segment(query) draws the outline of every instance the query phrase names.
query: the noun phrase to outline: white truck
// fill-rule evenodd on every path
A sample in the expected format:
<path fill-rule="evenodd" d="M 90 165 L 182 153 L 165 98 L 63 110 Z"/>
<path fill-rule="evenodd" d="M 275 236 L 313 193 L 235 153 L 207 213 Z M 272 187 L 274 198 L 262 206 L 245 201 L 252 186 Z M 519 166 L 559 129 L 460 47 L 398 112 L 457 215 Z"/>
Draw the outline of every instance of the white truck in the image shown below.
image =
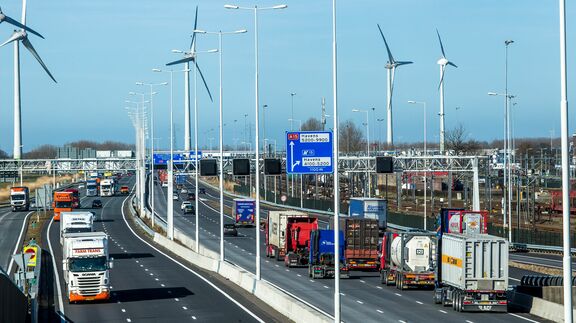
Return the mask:
<path fill-rule="evenodd" d="M 503 238 L 485 234 L 470 234 L 444 233 L 441 239 L 441 249 L 438 255 L 442 262 L 437 268 L 434 298 L 435 303 L 447 306 L 452 305 L 453 309 L 460 312 L 466 311 L 507 312 L 508 264 L 508 254 L 509 246 L 507 240 Z"/>
<path fill-rule="evenodd" d="M 110 286 L 109 271 L 113 266 L 113 259 L 109 258 L 108 245 L 108 235 L 102 232 L 89 232 L 85 233 L 70 233 L 64 235 L 62 269 L 63 267 L 63 274 L 66 285 L 66 292 L 70 303 L 85 301 L 108 300 L 110 296 Z"/>
<path fill-rule="evenodd" d="M 115 183 L 113 179 L 102 179 L 100 183 L 100 196 L 113 196 L 115 193 Z"/>
<path fill-rule="evenodd" d="M 92 232 L 93 230 L 94 215 L 92 212 L 84 211 L 78 212 L 61 212 L 60 235 L 60 243 L 63 244 L 64 236 L 65 234 L 74 233 Z"/>
<path fill-rule="evenodd" d="M 10 187 L 10 203 L 12 211 L 18 211 L 22 210 L 27 211 L 29 210 L 30 204 L 29 187 Z"/>

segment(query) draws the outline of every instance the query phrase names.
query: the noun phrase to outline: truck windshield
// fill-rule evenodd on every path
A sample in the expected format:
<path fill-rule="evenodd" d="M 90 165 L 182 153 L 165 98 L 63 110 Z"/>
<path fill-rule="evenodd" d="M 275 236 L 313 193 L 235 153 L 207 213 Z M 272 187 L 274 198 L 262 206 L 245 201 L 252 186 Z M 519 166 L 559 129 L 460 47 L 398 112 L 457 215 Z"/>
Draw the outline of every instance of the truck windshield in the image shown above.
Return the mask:
<path fill-rule="evenodd" d="M 68 201 L 56 201 L 55 203 L 55 207 L 58 208 L 71 208 L 72 206 L 72 202 Z"/>
<path fill-rule="evenodd" d="M 95 189 L 98 187 L 94 184 L 89 184 L 88 186 L 87 184 L 87 189 Z"/>
<path fill-rule="evenodd" d="M 78 233 L 87 232 L 91 232 L 91 229 L 89 228 L 67 228 L 66 230 L 65 228 L 65 233 Z"/>
<path fill-rule="evenodd" d="M 109 185 L 102 185 L 101 188 L 104 189 L 110 189 L 111 186 Z"/>
<path fill-rule="evenodd" d="M 14 200 L 25 200 L 25 195 L 11 195 L 11 199 Z"/>
<path fill-rule="evenodd" d="M 69 261 L 69 267 L 71 272 L 80 272 L 101 271 L 105 271 L 107 268 L 107 264 L 106 257 L 102 256 L 103 257 L 87 258 L 71 258 Z"/>

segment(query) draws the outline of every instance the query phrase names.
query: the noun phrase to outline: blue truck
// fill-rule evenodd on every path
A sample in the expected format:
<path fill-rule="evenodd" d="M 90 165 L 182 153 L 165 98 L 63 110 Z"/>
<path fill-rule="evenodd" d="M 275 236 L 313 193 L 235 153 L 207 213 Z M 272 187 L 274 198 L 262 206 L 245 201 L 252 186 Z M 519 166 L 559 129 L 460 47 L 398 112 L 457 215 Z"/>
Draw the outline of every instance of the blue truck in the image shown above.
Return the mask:
<path fill-rule="evenodd" d="M 349 217 L 365 218 L 378 220 L 378 223 L 380 236 L 382 236 L 386 230 L 387 226 L 388 205 L 387 200 L 378 198 L 352 197 L 354 198 L 350 198 L 349 205 L 349 211 L 348 213 Z"/>
<path fill-rule="evenodd" d="M 335 254 L 334 230 L 313 230 L 310 235 L 309 249 L 310 253 L 309 260 L 309 277 L 314 279 L 319 278 L 334 278 L 335 274 L 335 263 L 336 265 Z M 345 259 L 345 241 L 343 231 L 339 231 L 339 253 L 340 278 L 348 278 L 349 274 Z"/>
<path fill-rule="evenodd" d="M 232 209 L 233 213 L 233 218 L 234 216 L 236 226 L 254 226 L 255 204 L 255 199 L 240 199 L 238 198 L 233 200 L 233 205 Z"/>

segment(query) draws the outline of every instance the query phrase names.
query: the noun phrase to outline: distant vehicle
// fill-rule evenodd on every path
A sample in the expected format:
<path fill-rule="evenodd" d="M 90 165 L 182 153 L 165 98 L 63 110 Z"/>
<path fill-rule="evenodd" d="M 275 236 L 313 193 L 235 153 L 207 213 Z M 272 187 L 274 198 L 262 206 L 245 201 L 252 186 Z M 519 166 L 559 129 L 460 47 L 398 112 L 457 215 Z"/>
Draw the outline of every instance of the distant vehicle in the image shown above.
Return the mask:
<path fill-rule="evenodd" d="M 224 235 L 231 236 L 238 236 L 238 232 L 234 224 L 224 224 Z"/>
<path fill-rule="evenodd" d="M 378 198 L 351 198 L 349 202 L 349 217 L 353 218 L 354 217 L 374 219 L 378 220 L 379 224 L 380 236 L 386 231 L 387 223 L 387 215 L 388 211 L 387 206 L 387 200 Z"/>
<path fill-rule="evenodd" d="M 309 262 L 308 266 L 309 270 L 309 275 L 312 279 L 321 278 L 335 278 L 335 267 L 337 262 L 340 269 L 340 278 L 348 278 L 349 274 L 346 265 L 344 249 L 345 241 L 343 232 L 339 230 L 339 261 L 335 260 L 334 230 L 314 230 L 310 233 L 309 252 Z"/>
<path fill-rule="evenodd" d="M 266 257 L 275 257 L 277 261 L 284 260 L 287 267 L 298 266 L 308 266 L 309 249 L 310 233 L 318 228 L 318 218 L 312 217 L 307 213 L 295 211 L 270 211 L 268 215 L 268 221 L 266 225 Z"/>
<path fill-rule="evenodd" d="M 190 204 L 189 204 L 185 206 L 183 210 L 184 212 L 184 214 L 195 214 L 195 209 L 194 205 Z"/>
<path fill-rule="evenodd" d="M 206 194 L 206 192 L 205 188 L 199 188 L 198 191 L 199 194 Z"/>
<path fill-rule="evenodd" d="M 73 199 L 72 202 L 72 208 L 81 208 L 80 199 L 80 194 L 78 189 L 70 188 L 64 190 L 67 192 L 72 192 Z"/>
<path fill-rule="evenodd" d="M 183 194 L 187 194 L 188 193 L 188 189 L 184 187 L 184 188 L 181 189 L 180 193 Z"/>
<path fill-rule="evenodd" d="M 60 212 L 71 212 L 72 210 L 73 197 L 72 192 L 55 191 L 53 199 L 54 211 L 54 221 L 60 221 Z"/>
<path fill-rule="evenodd" d="M 96 199 L 94 200 L 93 200 L 92 204 L 92 208 L 101 208 L 102 206 L 102 204 L 101 200 L 97 199 Z"/>
<path fill-rule="evenodd" d="M 19 210 L 27 211 L 29 210 L 30 204 L 29 187 L 10 187 L 10 203 L 12 211 L 21 211 Z"/>
<path fill-rule="evenodd" d="M 99 186 L 100 180 L 99 178 L 93 178 L 86 181 L 86 196 L 98 196 L 99 194 L 100 184 Z"/>
<path fill-rule="evenodd" d="M 185 207 L 189 205 L 191 205 L 193 204 L 189 201 L 183 201 L 180 207 L 182 211 L 183 210 L 184 210 Z"/>
<path fill-rule="evenodd" d="M 195 193 L 190 192 L 189 194 L 188 192 L 188 200 L 190 201 L 194 201 L 196 200 L 196 196 Z"/>
<path fill-rule="evenodd" d="M 66 294 L 70 303 L 82 301 L 89 301 L 108 300 L 110 297 L 110 281 L 109 272 L 113 265 L 113 259 L 109 258 L 108 245 L 108 235 L 102 232 L 89 232 L 85 233 L 73 233 L 65 234 L 63 238 L 63 259 L 62 263 L 64 280 L 66 285 Z"/>
<path fill-rule="evenodd" d="M 93 232 L 93 227 L 94 215 L 92 212 L 82 211 L 81 212 L 75 211 L 77 212 L 61 212 L 60 239 L 60 243 L 63 244 L 64 235 L 70 233 Z"/>
<path fill-rule="evenodd" d="M 254 226 L 255 203 L 255 199 L 242 199 L 238 198 L 233 200 L 232 215 L 235 220 L 236 226 Z"/>
<path fill-rule="evenodd" d="M 100 183 L 100 196 L 114 196 L 115 194 L 115 187 L 116 189 L 115 183 L 113 179 L 103 179 Z"/>
<path fill-rule="evenodd" d="M 124 195 L 128 195 L 129 194 L 129 190 L 130 191 L 128 186 L 121 186 L 120 191 L 120 193 Z"/>
<path fill-rule="evenodd" d="M 166 181 L 162 181 L 162 185 L 161 183 L 162 187 L 168 187 L 168 182 Z"/>
<path fill-rule="evenodd" d="M 173 200 L 178 200 L 179 199 L 178 194 L 173 194 L 172 196 Z"/>

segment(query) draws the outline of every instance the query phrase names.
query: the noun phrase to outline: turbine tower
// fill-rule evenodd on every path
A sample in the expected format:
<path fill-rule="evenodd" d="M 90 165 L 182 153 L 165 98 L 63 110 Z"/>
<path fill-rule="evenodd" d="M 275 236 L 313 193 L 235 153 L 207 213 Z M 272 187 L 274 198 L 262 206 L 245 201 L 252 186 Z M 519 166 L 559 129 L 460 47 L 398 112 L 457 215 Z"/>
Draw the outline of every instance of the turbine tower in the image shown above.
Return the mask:
<path fill-rule="evenodd" d="M 377 25 L 387 50 L 388 57 L 388 61 L 385 67 L 387 70 L 387 82 L 388 86 L 387 91 L 387 144 L 390 148 L 393 144 L 393 134 L 392 111 L 392 99 L 395 73 L 395 69 L 399 66 L 404 65 L 411 64 L 414 62 L 408 61 L 398 61 L 394 60 L 386 40 L 382 31 L 379 25 Z"/>
<path fill-rule="evenodd" d="M 26 0 L 23 0 L 22 18 L 20 23 L 15 24 L 13 19 L 6 17 L 0 10 L 0 21 L 6 21 L 15 25 L 21 28 L 20 30 L 15 30 L 9 39 L 2 44 L 0 46 L 1 47 L 11 42 L 14 42 L 14 136 L 13 159 L 21 159 L 22 151 L 21 111 L 20 70 L 20 63 L 19 44 L 21 41 L 25 48 L 30 52 L 43 68 L 52 80 L 56 83 L 55 79 L 50 72 L 31 43 L 28 38 L 27 31 L 28 31 L 43 38 L 40 34 L 26 27 Z"/>
<path fill-rule="evenodd" d="M 445 150 L 445 128 L 444 105 L 444 87 L 443 80 L 444 82 L 445 69 L 447 65 L 450 65 L 457 68 L 455 64 L 451 62 L 445 57 L 445 53 L 442 41 L 440 36 L 438 30 L 436 30 L 442 54 L 441 58 L 437 62 L 438 65 L 440 65 L 440 81 L 439 85 L 440 99 L 440 114 L 439 112 L 440 120 L 440 153 L 443 154 Z"/>

